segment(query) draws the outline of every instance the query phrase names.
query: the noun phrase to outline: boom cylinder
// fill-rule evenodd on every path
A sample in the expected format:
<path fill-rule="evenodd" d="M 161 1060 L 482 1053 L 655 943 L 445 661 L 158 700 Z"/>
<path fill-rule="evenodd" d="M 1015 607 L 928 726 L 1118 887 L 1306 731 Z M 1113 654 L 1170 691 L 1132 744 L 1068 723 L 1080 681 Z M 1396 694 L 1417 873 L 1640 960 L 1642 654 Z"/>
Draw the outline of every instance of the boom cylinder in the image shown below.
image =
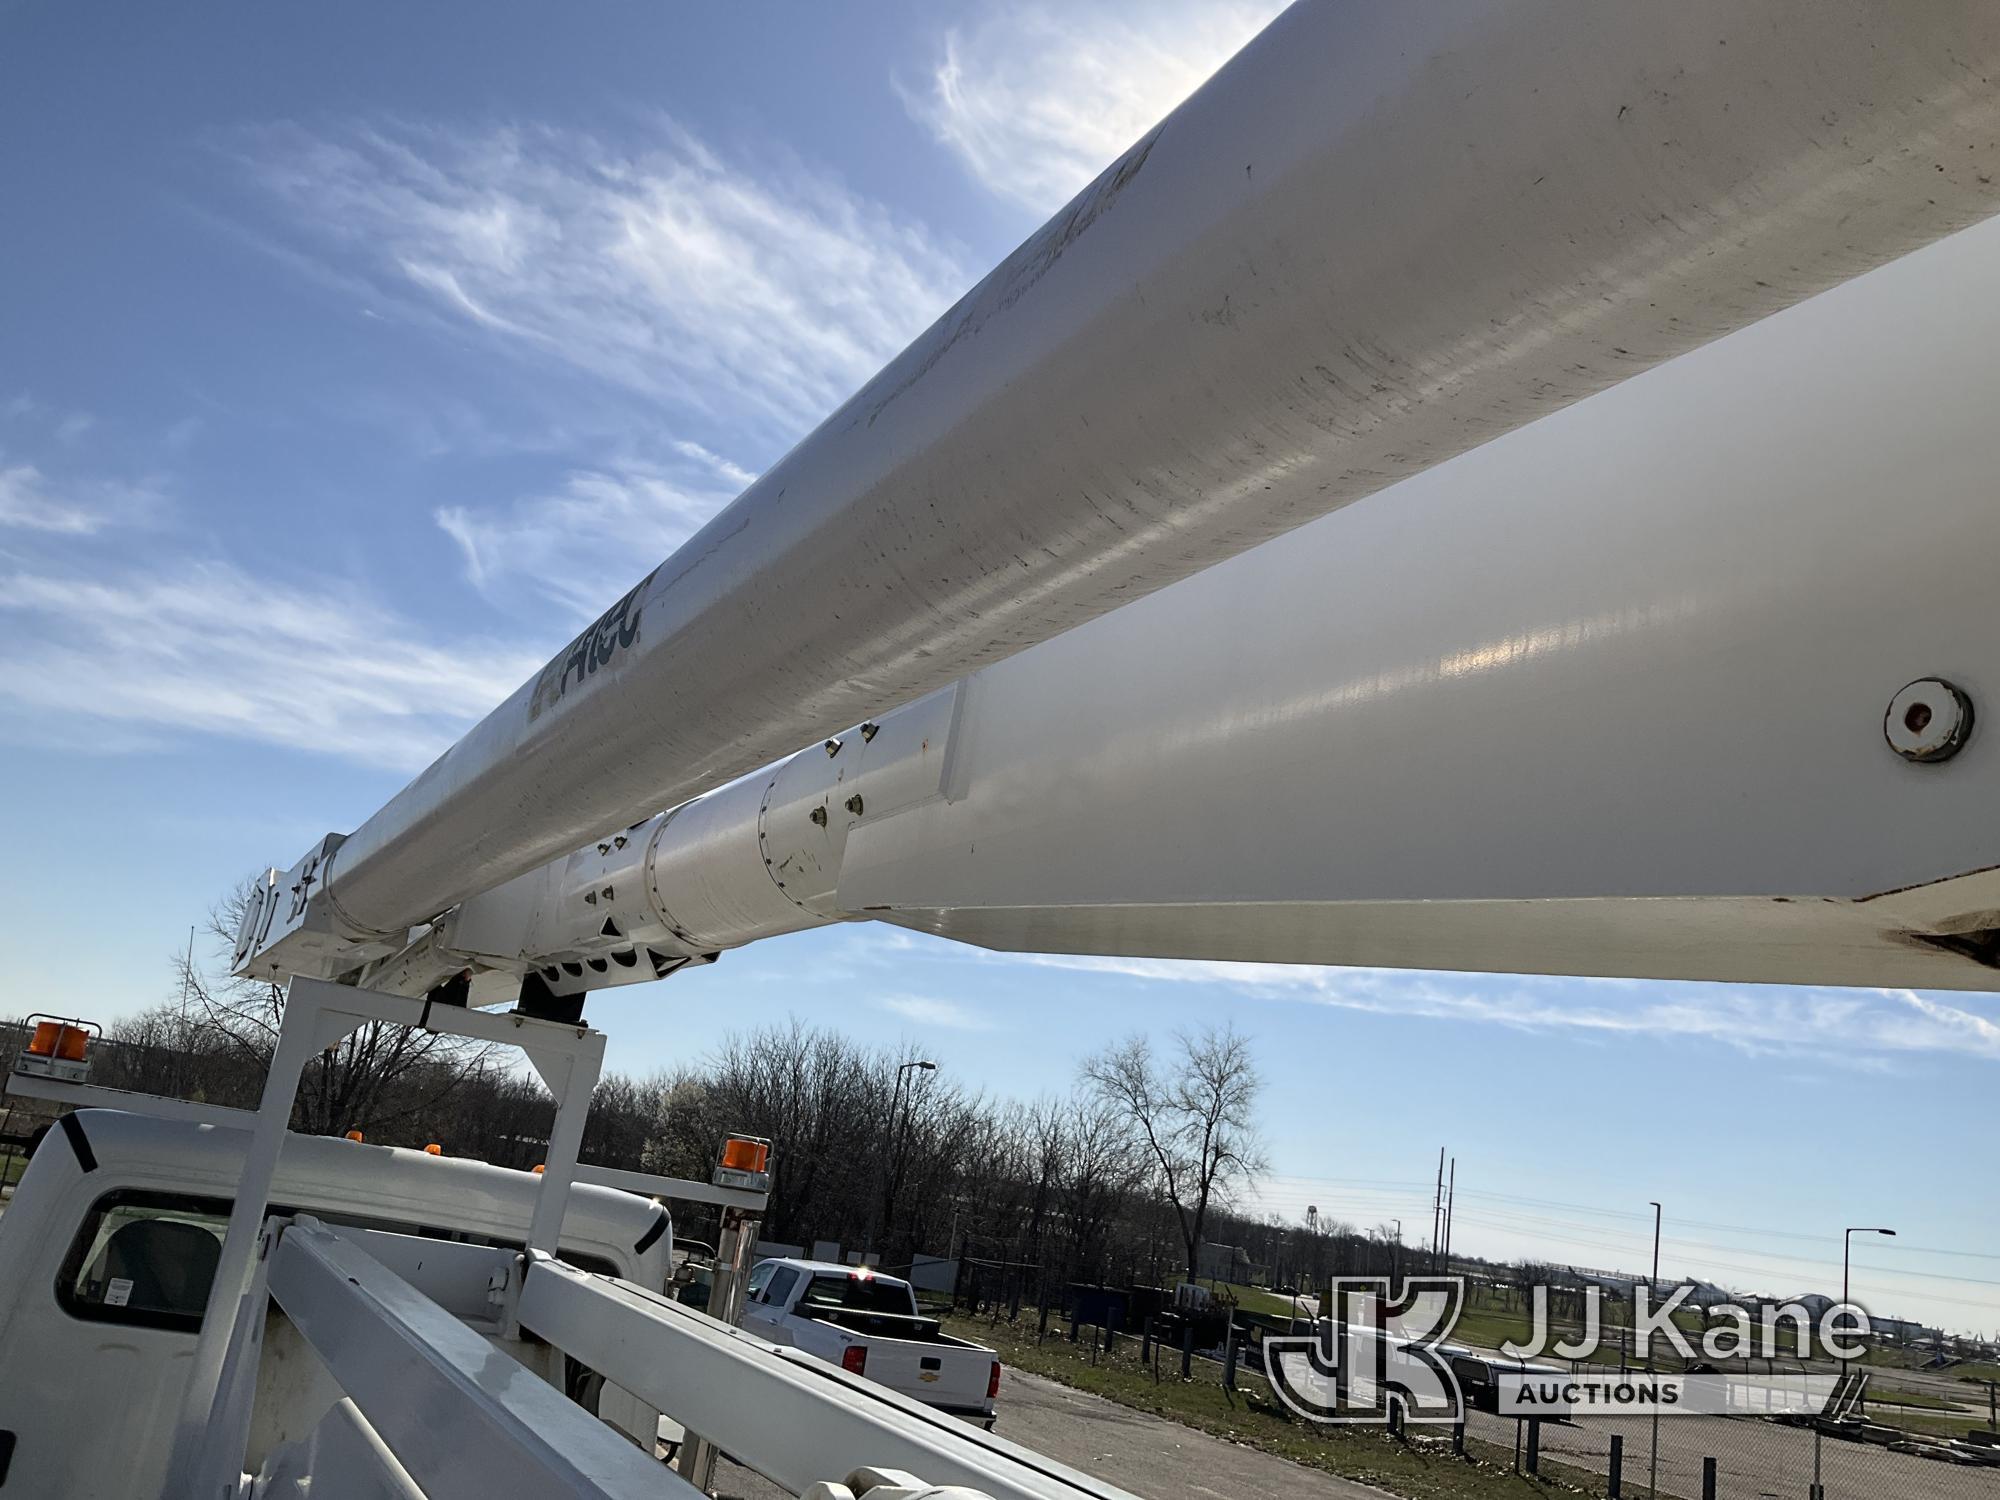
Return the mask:
<path fill-rule="evenodd" d="M 957 685 L 846 731 L 729 786 L 610 836 L 468 901 L 444 917 L 416 949 L 370 978 L 401 992 L 420 992 L 469 963 L 516 975 L 535 969 L 550 992 L 561 995 L 658 978 L 686 962 L 711 959 L 721 950 L 851 917 L 839 903 L 839 881 L 849 836 L 864 822 L 927 806 L 946 795 L 964 686 Z"/>
<path fill-rule="evenodd" d="M 844 406 L 315 868 L 319 882 L 251 945 L 267 954 L 295 928 L 324 935 L 300 962 L 334 965 L 464 899 L 859 718 L 926 692 L 1992 213 L 2000 204 L 2000 9 L 1969 0 L 1887 7 L 1870 0 L 1692 0 L 1609 7 L 1586 0 L 1471 0 L 1420 5 L 1298 4 L 1068 205 Z"/>

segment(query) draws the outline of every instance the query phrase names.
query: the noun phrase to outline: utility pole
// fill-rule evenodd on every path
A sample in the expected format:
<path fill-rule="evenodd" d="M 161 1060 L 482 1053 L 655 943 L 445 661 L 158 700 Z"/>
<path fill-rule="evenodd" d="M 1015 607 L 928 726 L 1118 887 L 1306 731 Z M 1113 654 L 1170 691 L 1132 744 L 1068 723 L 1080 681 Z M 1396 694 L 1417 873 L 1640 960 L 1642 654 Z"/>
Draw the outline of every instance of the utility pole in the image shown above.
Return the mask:
<path fill-rule="evenodd" d="M 1446 1149 L 1441 1146 L 1437 1181 L 1434 1193 L 1433 1218 L 1433 1232 L 1431 1240 L 1430 1262 L 1432 1271 L 1436 1272 L 1441 1240 L 1441 1227 L 1444 1175 Z"/>
<path fill-rule="evenodd" d="M 1451 1267 L 1451 1236 L 1453 1207 L 1455 1203 L 1455 1158 L 1452 1158 L 1450 1168 L 1450 1181 L 1445 1202 L 1444 1219 L 1444 1253 L 1443 1266 L 1444 1274 L 1449 1275 Z"/>
<path fill-rule="evenodd" d="M 188 1012 L 192 979 L 192 958 L 196 928 L 191 924 L 183 969 L 183 981 L 179 1009 L 179 1025 L 174 1036 L 173 1093 L 185 1098 L 191 1081 L 188 1077 Z"/>

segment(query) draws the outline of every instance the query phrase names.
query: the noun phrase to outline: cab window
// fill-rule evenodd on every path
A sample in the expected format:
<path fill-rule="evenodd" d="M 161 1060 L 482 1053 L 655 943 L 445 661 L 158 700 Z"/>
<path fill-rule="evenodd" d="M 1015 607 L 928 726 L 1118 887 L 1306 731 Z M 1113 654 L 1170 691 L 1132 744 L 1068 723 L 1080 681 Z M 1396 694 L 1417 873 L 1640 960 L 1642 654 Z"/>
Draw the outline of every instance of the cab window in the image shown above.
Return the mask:
<path fill-rule="evenodd" d="M 822 1276 L 814 1278 L 801 1304 L 815 1307 L 909 1316 L 913 1311 L 910 1291 L 901 1283 L 889 1282 L 870 1276 Z"/>
<path fill-rule="evenodd" d="M 189 1332 L 199 1332 L 232 1207 L 229 1200 L 129 1189 L 112 1192 L 93 1204 L 66 1255 L 56 1288 L 58 1304 L 73 1316 L 87 1320 Z M 603 1255 L 563 1247 L 558 1259 L 598 1275 L 619 1276 L 620 1268 Z M 327 1224 L 379 1228 L 395 1233 L 412 1233 L 412 1226 L 331 1212 L 316 1212 Z M 518 1250 L 521 1243 L 463 1232 L 454 1238 Z M 274 1203 L 269 1214 L 286 1217 L 297 1210 Z"/>
<path fill-rule="evenodd" d="M 763 1299 L 766 1303 L 781 1306 L 786 1303 L 794 1286 L 799 1278 L 799 1271 L 793 1267 L 782 1266 L 776 1268 Z"/>
<path fill-rule="evenodd" d="M 190 1332 L 198 1331 L 220 1257 L 230 1206 L 227 1200 L 124 1189 L 99 1199 L 84 1219 L 66 1255 L 56 1286 L 58 1304 L 73 1316 L 86 1320 Z"/>

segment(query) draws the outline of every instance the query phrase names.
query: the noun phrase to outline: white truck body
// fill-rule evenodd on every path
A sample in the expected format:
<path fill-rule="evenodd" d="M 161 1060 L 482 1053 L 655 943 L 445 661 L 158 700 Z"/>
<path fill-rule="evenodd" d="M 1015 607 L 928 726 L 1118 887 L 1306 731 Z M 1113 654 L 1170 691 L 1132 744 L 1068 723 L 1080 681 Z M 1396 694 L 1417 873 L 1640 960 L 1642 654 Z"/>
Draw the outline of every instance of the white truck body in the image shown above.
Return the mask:
<path fill-rule="evenodd" d="M 576 1148 L 601 1065 L 604 1035 L 585 1026 L 431 1004 L 302 978 L 292 983 L 261 1107 L 255 1113 L 121 1092 L 90 1083 L 81 1023 L 39 1024 L 8 1085 L 11 1092 L 77 1107 L 43 1136 L 0 1227 L 0 1482 L 9 1493 L 79 1500 L 316 1500 L 487 1500 L 517 1494 L 596 1500 L 695 1500 L 723 1452 L 793 1496 L 939 1493 L 984 1500 L 1125 1500 L 1123 1493 L 839 1367 L 733 1327 L 770 1181 L 756 1138 L 729 1137 L 709 1183 L 577 1163 Z M 351 1141 L 293 1136 L 285 1129 L 305 1063 L 361 1025 L 399 1026 L 521 1048 L 556 1100 L 544 1171 L 526 1172 Z M 711 1317 L 671 1298 L 673 1234 L 661 1200 L 703 1202 L 719 1209 Z M 669 1455 L 657 1445 L 663 1427 L 684 1438 Z M 64 1068 L 45 1066 L 60 1033 Z"/>
<path fill-rule="evenodd" d="M 81 1500 L 125 1500 L 160 1493 L 175 1417 L 247 1146 L 248 1132 L 101 1109 L 76 1112 L 44 1137 L 0 1222 L 0 1420 L 15 1441 L 5 1479 L 7 1493 Z M 446 1254 L 451 1243 L 521 1247 L 538 1188 L 536 1176 L 472 1161 L 344 1140 L 294 1135 L 286 1140 L 272 1188 L 272 1212 L 306 1212 L 329 1224 L 417 1237 Z M 561 1251 L 571 1263 L 657 1289 L 669 1276 L 672 1236 L 665 1207 L 632 1194 L 578 1184 L 564 1218 Z M 280 1446 L 308 1434 L 340 1397 L 339 1388 L 280 1311 L 267 1327 L 246 1459 L 252 1473 Z M 115 1404 L 116 1421 L 105 1429 L 106 1401 Z M 649 1419 L 634 1410 L 626 1416 L 635 1428 Z"/>
<path fill-rule="evenodd" d="M 794 1347 L 935 1408 L 993 1426 L 1001 1365 L 993 1350 L 941 1333 L 935 1321 L 921 1315 L 910 1282 L 862 1267 L 791 1258 L 761 1261 L 752 1271 L 740 1326 L 774 1343 Z"/>

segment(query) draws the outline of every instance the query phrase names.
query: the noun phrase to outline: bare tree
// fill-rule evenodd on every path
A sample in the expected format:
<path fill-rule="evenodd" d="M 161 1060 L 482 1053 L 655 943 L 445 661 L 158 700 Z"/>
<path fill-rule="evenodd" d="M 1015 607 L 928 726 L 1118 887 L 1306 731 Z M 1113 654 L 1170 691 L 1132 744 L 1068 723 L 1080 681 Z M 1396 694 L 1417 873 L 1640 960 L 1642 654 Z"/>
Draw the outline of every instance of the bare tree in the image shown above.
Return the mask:
<path fill-rule="evenodd" d="M 412 1028 L 370 1022 L 312 1061 L 302 1078 L 292 1122 L 295 1129 L 309 1133 L 330 1134 L 385 1123 L 431 1105 L 486 1065 L 487 1048 Z M 284 989 L 280 984 L 233 975 L 226 965 L 255 886 L 254 878 L 241 883 L 210 910 L 205 929 L 222 962 L 211 971 L 186 952 L 172 958 L 179 994 L 177 1019 L 184 1053 L 217 1049 L 234 1055 L 238 1073 L 248 1066 L 260 1080 L 275 1050 L 284 1007 Z M 414 1098 L 389 1099 L 408 1092 L 399 1086 L 420 1080 L 426 1085 Z"/>
<path fill-rule="evenodd" d="M 1068 1100 L 1060 1126 L 1068 1136 L 1068 1148 L 1059 1160 L 1056 1183 L 1070 1232 L 1069 1276 L 1101 1281 L 1108 1275 L 1110 1232 L 1148 1176 L 1146 1159 L 1131 1122 L 1118 1105 L 1085 1088 Z"/>
<path fill-rule="evenodd" d="M 1554 1268 L 1545 1262 L 1525 1258 L 1506 1268 L 1505 1274 L 1514 1291 L 1519 1295 L 1521 1307 L 1526 1308 L 1531 1304 L 1533 1289 L 1539 1285 L 1554 1285 L 1556 1280 Z"/>
<path fill-rule="evenodd" d="M 1197 1280 L 1200 1248 L 1212 1207 L 1227 1200 L 1234 1188 L 1264 1164 L 1253 1113 L 1261 1082 L 1245 1039 L 1231 1027 L 1207 1027 L 1198 1032 L 1178 1032 L 1167 1060 L 1156 1058 L 1151 1041 L 1140 1033 L 1086 1061 L 1080 1070 L 1083 1081 L 1099 1097 L 1128 1116 L 1141 1135 L 1161 1192 L 1174 1209 L 1185 1250 L 1188 1280 Z"/>

